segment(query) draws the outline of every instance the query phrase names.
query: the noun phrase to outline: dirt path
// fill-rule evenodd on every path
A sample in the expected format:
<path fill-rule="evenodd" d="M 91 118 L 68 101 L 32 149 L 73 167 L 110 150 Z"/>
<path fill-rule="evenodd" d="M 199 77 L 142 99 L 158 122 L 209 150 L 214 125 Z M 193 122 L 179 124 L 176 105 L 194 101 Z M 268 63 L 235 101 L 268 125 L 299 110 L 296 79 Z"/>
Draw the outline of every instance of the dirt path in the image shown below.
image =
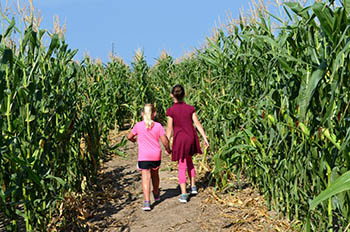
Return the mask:
<path fill-rule="evenodd" d="M 217 204 L 212 206 L 203 204 L 205 187 L 204 183 L 198 182 L 199 192 L 197 196 L 191 197 L 187 204 L 181 204 L 178 200 L 180 191 L 178 187 L 176 169 L 169 156 L 163 154 L 163 158 L 160 173 L 161 200 L 158 204 L 154 203 L 153 197 L 151 197 L 152 210 L 148 212 L 144 212 L 141 208 L 143 202 L 143 198 L 140 172 L 136 169 L 137 155 L 136 144 L 128 143 L 125 152 L 129 155 L 125 158 L 117 156 L 105 163 L 101 176 L 102 182 L 106 178 L 112 177 L 115 191 L 123 193 L 119 197 L 111 202 L 107 202 L 103 205 L 99 206 L 94 217 L 89 221 L 104 231 L 203 231 L 213 231 L 218 225 L 214 217 L 209 216 L 214 215 L 218 213 Z"/>
<path fill-rule="evenodd" d="M 198 167 L 200 156 L 195 157 L 194 163 L 196 167 L 198 195 L 191 197 L 188 203 L 184 204 L 177 201 L 180 194 L 178 186 L 176 164 L 170 160 L 169 156 L 163 153 L 160 175 L 161 201 L 156 204 L 151 196 L 152 210 L 147 212 L 142 210 L 143 198 L 141 182 L 141 173 L 136 169 L 137 157 L 137 144 L 127 142 L 126 146 L 121 149 L 126 154 L 126 158 L 113 154 L 109 155 L 107 160 L 103 163 L 95 185 L 82 195 L 72 193 L 67 195 L 59 208 L 59 215 L 55 216 L 52 222 L 48 227 L 48 231 L 104 231 L 108 232 L 129 231 L 135 232 L 144 231 L 181 231 L 186 232 L 205 231 L 294 231 L 289 221 L 282 218 L 275 212 L 269 211 L 265 204 L 264 197 L 247 183 L 243 184 L 243 189 L 231 189 L 225 193 L 219 194 L 214 191 L 214 186 L 209 186 L 207 176 L 210 170 L 200 172 Z M 111 136 L 112 144 L 118 142 L 126 132 Z M 4 231 L 4 218 L 0 215 L 0 231 Z"/>
<path fill-rule="evenodd" d="M 137 145 L 127 141 L 127 146 L 123 149 L 128 157 L 112 156 L 110 160 L 104 163 L 99 178 L 100 191 L 95 192 L 91 198 L 90 211 L 87 223 L 94 231 L 131 231 L 135 232 L 142 231 L 184 231 L 188 232 L 197 231 L 292 231 L 287 221 L 279 218 L 276 213 L 269 212 L 262 197 L 248 185 L 242 190 L 220 196 L 216 194 L 213 187 L 208 185 L 205 173 L 199 173 L 197 185 L 199 189 L 198 195 L 191 197 L 188 203 L 184 204 L 178 201 L 180 191 L 178 187 L 176 165 L 164 152 L 160 172 L 161 201 L 156 204 L 151 196 L 152 210 L 147 212 L 141 210 L 143 198 L 140 172 L 136 169 L 137 153 Z"/>

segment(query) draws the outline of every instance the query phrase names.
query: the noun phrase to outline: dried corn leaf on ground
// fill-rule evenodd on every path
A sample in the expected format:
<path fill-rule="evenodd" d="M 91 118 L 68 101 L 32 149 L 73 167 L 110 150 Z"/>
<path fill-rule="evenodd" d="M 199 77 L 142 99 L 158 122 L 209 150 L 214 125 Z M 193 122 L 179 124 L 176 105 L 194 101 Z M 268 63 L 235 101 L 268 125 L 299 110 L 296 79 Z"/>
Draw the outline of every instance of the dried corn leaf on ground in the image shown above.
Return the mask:
<path fill-rule="evenodd" d="M 128 156 L 124 157 L 113 155 L 104 163 L 95 186 L 85 194 L 81 196 L 70 194 L 61 207 L 61 213 L 50 226 L 50 230 L 85 231 L 215 231 L 294 231 L 290 222 L 266 207 L 264 198 L 253 188 L 247 183 L 241 190 L 237 189 L 227 193 L 216 193 L 213 186 L 208 186 L 207 176 L 210 169 L 206 164 L 200 162 L 201 156 L 197 156 L 196 169 L 202 172 L 197 173 L 199 192 L 197 196 L 193 196 L 187 204 L 181 204 L 178 200 L 180 192 L 177 183 L 177 169 L 176 164 L 164 152 L 160 171 L 161 183 L 161 203 L 154 204 L 151 196 L 152 211 L 146 212 L 141 210 L 143 199 L 140 172 L 136 169 L 137 151 L 137 145 L 128 141 L 126 146 L 122 150 Z M 111 136 L 111 140 L 118 141 L 127 133 L 117 134 Z M 64 220 L 69 221 L 68 226 L 58 227 Z M 200 169 L 200 165 L 206 165 Z"/>

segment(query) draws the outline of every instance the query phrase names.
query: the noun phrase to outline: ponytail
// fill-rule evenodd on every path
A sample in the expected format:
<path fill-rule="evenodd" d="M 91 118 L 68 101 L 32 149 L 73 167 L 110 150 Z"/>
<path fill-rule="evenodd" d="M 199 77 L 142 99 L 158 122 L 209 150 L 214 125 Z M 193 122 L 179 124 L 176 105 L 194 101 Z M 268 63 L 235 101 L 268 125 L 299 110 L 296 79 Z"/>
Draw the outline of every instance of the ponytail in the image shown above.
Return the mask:
<path fill-rule="evenodd" d="M 185 91 L 183 86 L 179 84 L 175 85 L 172 89 L 171 92 L 176 99 L 181 102 L 183 101 L 185 95 Z"/>
<path fill-rule="evenodd" d="M 146 104 L 144 107 L 143 114 L 144 112 L 144 121 L 147 129 L 148 129 L 152 128 L 153 124 L 152 116 L 155 111 L 153 104 Z"/>

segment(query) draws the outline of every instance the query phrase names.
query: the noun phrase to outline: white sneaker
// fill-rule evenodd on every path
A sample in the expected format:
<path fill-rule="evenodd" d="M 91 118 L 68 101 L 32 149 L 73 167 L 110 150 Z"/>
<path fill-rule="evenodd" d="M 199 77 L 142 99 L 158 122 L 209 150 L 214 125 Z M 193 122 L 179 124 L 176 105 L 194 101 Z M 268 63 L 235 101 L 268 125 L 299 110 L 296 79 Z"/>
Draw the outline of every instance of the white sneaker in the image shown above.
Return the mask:
<path fill-rule="evenodd" d="M 188 195 L 189 194 L 181 194 L 180 198 L 179 199 L 180 202 L 183 203 L 187 203 Z"/>
<path fill-rule="evenodd" d="M 144 203 L 142 209 L 145 211 L 150 211 L 151 210 L 150 203 L 149 201 L 144 201 Z"/>
<path fill-rule="evenodd" d="M 197 188 L 196 186 L 191 186 L 191 193 L 192 195 L 196 195 L 198 193 Z"/>

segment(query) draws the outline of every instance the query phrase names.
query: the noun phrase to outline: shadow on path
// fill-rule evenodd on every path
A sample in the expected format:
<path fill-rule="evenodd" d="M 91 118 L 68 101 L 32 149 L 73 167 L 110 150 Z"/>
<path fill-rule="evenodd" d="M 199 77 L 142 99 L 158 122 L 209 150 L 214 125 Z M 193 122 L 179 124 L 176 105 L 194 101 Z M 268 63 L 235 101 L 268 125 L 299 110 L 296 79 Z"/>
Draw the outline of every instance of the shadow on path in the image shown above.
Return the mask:
<path fill-rule="evenodd" d="M 94 208 L 92 213 L 93 217 L 89 221 L 100 229 L 109 227 L 113 222 L 112 215 L 116 214 L 120 211 L 126 206 L 137 200 L 132 187 L 136 183 L 141 179 L 141 176 L 137 170 L 131 171 L 126 169 L 128 167 L 121 166 L 114 168 L 114 170 L 103 173 L 99 175 L 98 180 L 97 188 L 92 194 L 91 200 L 98 202 L 93 203 Z"/>
<path fill-rule="evenodd" d="M 180 191 L 179 187 L 175 188 L 161 189 L 160 190 L 161 193 L 160 197 L 160 201 L 156 202 L 155 201 L 152 205 L 151 204 L 152 208 L 158 205 L 159 204 L 163 203 L 162 202 L 167 200 L 168 199 L 176 197 L 180 195 Z"/>

